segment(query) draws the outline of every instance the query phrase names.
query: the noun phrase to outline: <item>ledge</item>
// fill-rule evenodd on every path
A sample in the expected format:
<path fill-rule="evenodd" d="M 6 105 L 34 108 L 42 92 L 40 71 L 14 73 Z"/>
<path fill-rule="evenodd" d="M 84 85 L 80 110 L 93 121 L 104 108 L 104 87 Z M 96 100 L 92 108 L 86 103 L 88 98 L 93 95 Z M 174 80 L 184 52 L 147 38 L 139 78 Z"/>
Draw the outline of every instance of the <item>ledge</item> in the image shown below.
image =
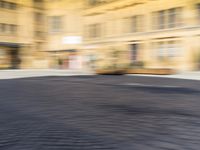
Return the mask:
<path fill-rule="evenodd" d="M 97 73 L 95 74 L 102 75 L 122 75 L 126 73 L 126 71 L 124 70 L 120 70 L 106 69 L 101 69 L 94 71 Z"/>
<path fill-rule="evenodd" d="M 125 72 L 128 74 L 144 74 L 159 75 L 169 75 L 174 74 L 177 72 L 173 69 L 163 68 L 139 68 L 137 69 L 129 69 Z"/>

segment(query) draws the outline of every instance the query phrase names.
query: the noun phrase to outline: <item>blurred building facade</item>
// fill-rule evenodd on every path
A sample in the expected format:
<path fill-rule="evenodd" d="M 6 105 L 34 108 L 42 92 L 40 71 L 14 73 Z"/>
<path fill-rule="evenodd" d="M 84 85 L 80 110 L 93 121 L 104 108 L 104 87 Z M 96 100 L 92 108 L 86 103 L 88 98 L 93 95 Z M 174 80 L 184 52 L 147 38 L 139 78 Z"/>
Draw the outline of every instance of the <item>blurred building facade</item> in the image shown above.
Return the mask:
<path fill-rule="evenodd" d="M 43 1 L 39 0 L 0 0 L 0 68 L 6 68 L 4 69 L 11 68 L 33 68 L 36 61 L 43 54 L 38 53 L 42 48 L 45 42 L 45 22 L 43 17 L 44 9 L 44 5 Z"/>
<path fill-rule="evenodd" d="M 100 64 L 99 65 L 108 67 L 113 61 L 117 61 L 113 58 L 114 50 L 122 54 L 119 58 L 119 62 L 121 65 L 132 64 L 142 64 L 147 68 L 172 68 L 180 70 L 190 70 L 199 69 L 200 55 L 200 0 L 88 0 L 87 6 L 84 12 L 84 46 L 87 47 L 88 52 L 97 56 Z"/>
<path fill-rule="evenodd" d="M 84 1 L 82 0 L 47 0 L 46 3 L 46 9 L 48 24 L 47 45 L 46 49 L 48 53 L 48 57 L 50 61 L 49 67 L 51 68 L 72 69 L 78 69 L 82 68 L 82 57 L 81 50 L 82 42 L 83 34 L 82 36 L 83 26 L 83 20 L 82 13 L 84 5 Z"/>
<path fill-rule="evenodd" d="M 122 67 L 126 67 L 130 65 L 138 64 L 148 68 L 172 68 L 180 70 L 194 70 L 200 68 L 200 0 L 0 0 L 0 68 L 60 68 L 64 69 L 73 68 L 79 69 L 85 67 L 93 68 L 98 67 L 108 67 L 112 66 L 113 62 Z"/>

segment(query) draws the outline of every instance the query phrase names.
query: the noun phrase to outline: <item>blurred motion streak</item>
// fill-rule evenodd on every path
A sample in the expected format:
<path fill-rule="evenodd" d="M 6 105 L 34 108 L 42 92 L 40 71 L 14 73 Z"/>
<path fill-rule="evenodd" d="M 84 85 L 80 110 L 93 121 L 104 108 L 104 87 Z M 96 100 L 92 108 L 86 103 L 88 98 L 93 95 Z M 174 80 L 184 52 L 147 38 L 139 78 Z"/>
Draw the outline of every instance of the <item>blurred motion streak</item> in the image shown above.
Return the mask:
<path fill-rule="evenodd" d="M 95 70 L 98 69 L 124 69 L 141 68 L 145 69 L 154 68 L 161 69 L 166 68 L 181 71 L 200 70 L 200 0 L 106 0 L 0 0 L 0 69 L 42 68 Z"/>

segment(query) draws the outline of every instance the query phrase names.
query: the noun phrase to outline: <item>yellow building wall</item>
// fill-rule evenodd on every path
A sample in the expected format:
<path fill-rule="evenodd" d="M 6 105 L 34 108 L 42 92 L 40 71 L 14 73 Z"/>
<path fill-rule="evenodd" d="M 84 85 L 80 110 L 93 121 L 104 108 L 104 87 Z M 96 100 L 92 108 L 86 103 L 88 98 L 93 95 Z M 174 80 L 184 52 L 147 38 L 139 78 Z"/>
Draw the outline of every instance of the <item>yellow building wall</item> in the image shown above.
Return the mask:
<path fill-rule="evenodd" d="M 145 67 L 150 68 L 173 68 L 179 70 L 191 70 L 195 69 L 195 66 L 193 58 L 193 51 L 200 51 L 199 40 L 200 26 L 197 19 L 198 15 L 196 8 L 196 4 L 200 3 L 200 0 L 159 0 L 155 1 L 145 0 L 120 0 L 118 1 L 114 1 L 111 3 L 93 7 L 88 7 L 84 12 L 84 26 L 88 27 L 89 25 L 96 24 L 101 24 L 102 26 L 101 36 L 96 38 L 88 38 L 89 32 L 88 30 L 85 34 L 85 47 L 93 47 L 94 45 L 98 45 L 98 49 L 102 48 L 101 53 L 105 53 L 103 58 L 106 59 L 106 53 L 110 50 L 109 46 L 105 49 L 105 44 L 120 48 L 118 45 L 124 45 L 124 43 L 127 43 L 127 47 L 126 51 L 130 51 L 128 44 L 137 43 L 141 44 L 142 48 L 139 49 L 138 56 L 138 60 L 145 62 Z M 183 25 L 180 27 L 166 29 L 160 30 L 153 30 L 152 27 L 153 21 L 152 16 L 152 12 L 174 8 L 182 6 Z M 154 47 L 154 43 L 165 41 L 169 41 L 171 40 L 177 40 L 180 46 L 176 57 L 172 58 L 167 61 L 162 61 L 158 60 Z M 128 18 L 137 15 L 143 15 L 144 22 L 140 25 L 143 31 L 135 33 L 131 33 L 128 31 L 130 27 Z"/>
<path fill-rule="evenodd" d="M 35 55 L 38 51 L 42 51 L 45 49 L 36 49 L 36 45 L 37 39 L 35 39 L 35 12 L 37 11 L 35 6 L 32 0 L 6 0 L 6 2 L 12 2 L 16 4 L 18 8 L 11 10 L 13 9 L 0 8 L 0 23 L 7 24 L 12 24 L 17 26 L 17 30 L 15 34 L 6 33 L 0 33 L 0 41 L 1 43 L 5 43 L 14 44 L 19 46 L 18 50 L 20 59 L 21 59 L 20 68 L 34 68 L 33 64 L 36 58 Z M 7 51 L 7 52 L 11 50 L 12 49 L 8 47 L 3 49 Z M 39 41 L 44 43 L 44 39 L 43 41 Z M 42 30 L 45 32 L 45 29 Z"/>
<path fill-rule="evenodd" d="M 43 59 L 46 61 L 46 67 L 51 66 L 51 58 L 56 58 L 59 51 L 75 49 L 79 51 L 76 53 L 86 58 L 91 55 L 95 56 L 97 60 L 97 65 L 102 67 L 111 65 L 113 61 L 112 55 L 113 51 L 122 51 L 118 61 L 120 65 L 128 66 L 131 62 L 131 55 L 130 44 L 139 44 L 140 46 L 137 56 L 138 61 L 143 61 L 146 68 L 173 68 L 179 70 L 194 70 L 197 66 L 197 56 L 200 50 L 200 24 L 198 20 L 198 15 L 196 5 L 200 3 L 200 0 L 158 0 L 154 1 L 150 0 L 109 0 L 107 4 L 106 3 L 92 7 L 88 6 L 85 0 L 44 0 L 44 9 L 36 8 L 32 0 L 7 0 L 8 1 L 18 3 L 18 10 L 10 10 L 0 9 L 0 23 L 17 24 L 19 29 L 15 35 L 4 34 L 0 34 L 0 42 L 12 43 L 16 43 L 20 45 L 20 56 L 23 61 L 20 68 L 45 68 Z M 152 13 L 158 11 L 174 8 L 177 7 L 182 7 L 183 25 L 180 27 L 158 30 L 153 30 L 152 25 L 153 24 Z M 157 55 L 156 44 L 163 42 L 170 41 L 172 40 L 177 41 L 179 45 L 179 50 L 177 50 L 177 56 L 164 61 L 159 60 Z M 49 18 L 53 16 L 62 16 L 62 31 L 55 33 L 51 33 L 49 30 Z M 139 25 L 141 32 L 130 33 L 130 17 L 135 16 L 136 15 L 142 15 L 143 22 Z M 78 36 L 83 38 L 83 44 L 63 44 L 63 38 L 68 36 Z M 100 36 L 90 38 L 90 32 L 88 27 L 95 24 L 101 24 Z M 35 22 L 34 17 L 35 12 L 40 12 L 44 14 L 45 20 L 43 25 L 39 25 Z M 44 32 L 45 38 L 39 38 L 34 35 L 36 31 Z M 63 53 L 63 58 L 68 55 L 68 54 Z M 0 48 L 7 50 L 4 46 Z M 59 55 L 62 55 L 61 51 Z"/>
<path fill-rule="evenodd" d="M 69 44 L 65 43 L 64 39 L 68 37 L 79 37 L 82 39 L 83 26 L 82 21 L 83 19 L 82 14 L 84 3 L 83 5 L 84 0 L 75 0 L 77 1 L 71 0 L 59 0 L 61 1 L 56 1 L 48 2 L 47 0 L 46 7 L 47 20 L 48 24 L 47 27 L 48 31 L 47 36 L 47 42 L 46 46 L 47 50 L 49 53 L 49 58 L 51 63 L 50 67 L 54 66 L 58 66 L 59 59 L 61 59 L 64 63 L 68 60 L 70 55 L 74 55 L 76 53 L 76 55 L 80 55 L 79 49 L 80 50 L 82 46 L 82 43 L 76 44 Z M 51 25 L 51 18 L 55 16 L 60 16 L 61 18 L 61 27 L 60 31 L 56 32 L 52 32 L 50 27 Z M 76 52 L 71 52 L 72 50 L 74 51 L 75 50 Z"/>
<path fill-rule="evenodd" d="M 50 50 L 56 51 L 68 49 L 75 49 L 79 48 L 79 45 L 71 45 L 63 44 L 63 38 L 67 36 L 82 36 L 82 6 L 83 8 L 82 0 L 78 0 L 74 1 L 70 0 L 60 0 L 62 1 L 48 2 L 46 6 L 46 12 L 48 15 L 48 19 L 47 19 L 49 26 L 48 25 L 48 30 L 47 49 Z M 62 18 L 62 27 L 60 32 L 55 33 L 51 33 L 50 29 L 49 28 L 50 24 L 49 22 L 50 17 L 54 17 L 52 16 L 61 16 Z"/>

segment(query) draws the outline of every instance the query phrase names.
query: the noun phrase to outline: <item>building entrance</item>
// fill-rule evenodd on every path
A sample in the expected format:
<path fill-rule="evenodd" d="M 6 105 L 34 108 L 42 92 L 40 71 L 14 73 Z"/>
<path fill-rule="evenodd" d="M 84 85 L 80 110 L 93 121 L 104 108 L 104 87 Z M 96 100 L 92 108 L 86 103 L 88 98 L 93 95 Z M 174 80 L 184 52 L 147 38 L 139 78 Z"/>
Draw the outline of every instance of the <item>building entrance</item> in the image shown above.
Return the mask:
<path fill-rule="evenodd" d="M 19 54 L 19 49 L 17 48 L 12 48 L 9 53 L 10 57 L 10 69 L 19 69 L 20 68 L 21 60 Z"/>

